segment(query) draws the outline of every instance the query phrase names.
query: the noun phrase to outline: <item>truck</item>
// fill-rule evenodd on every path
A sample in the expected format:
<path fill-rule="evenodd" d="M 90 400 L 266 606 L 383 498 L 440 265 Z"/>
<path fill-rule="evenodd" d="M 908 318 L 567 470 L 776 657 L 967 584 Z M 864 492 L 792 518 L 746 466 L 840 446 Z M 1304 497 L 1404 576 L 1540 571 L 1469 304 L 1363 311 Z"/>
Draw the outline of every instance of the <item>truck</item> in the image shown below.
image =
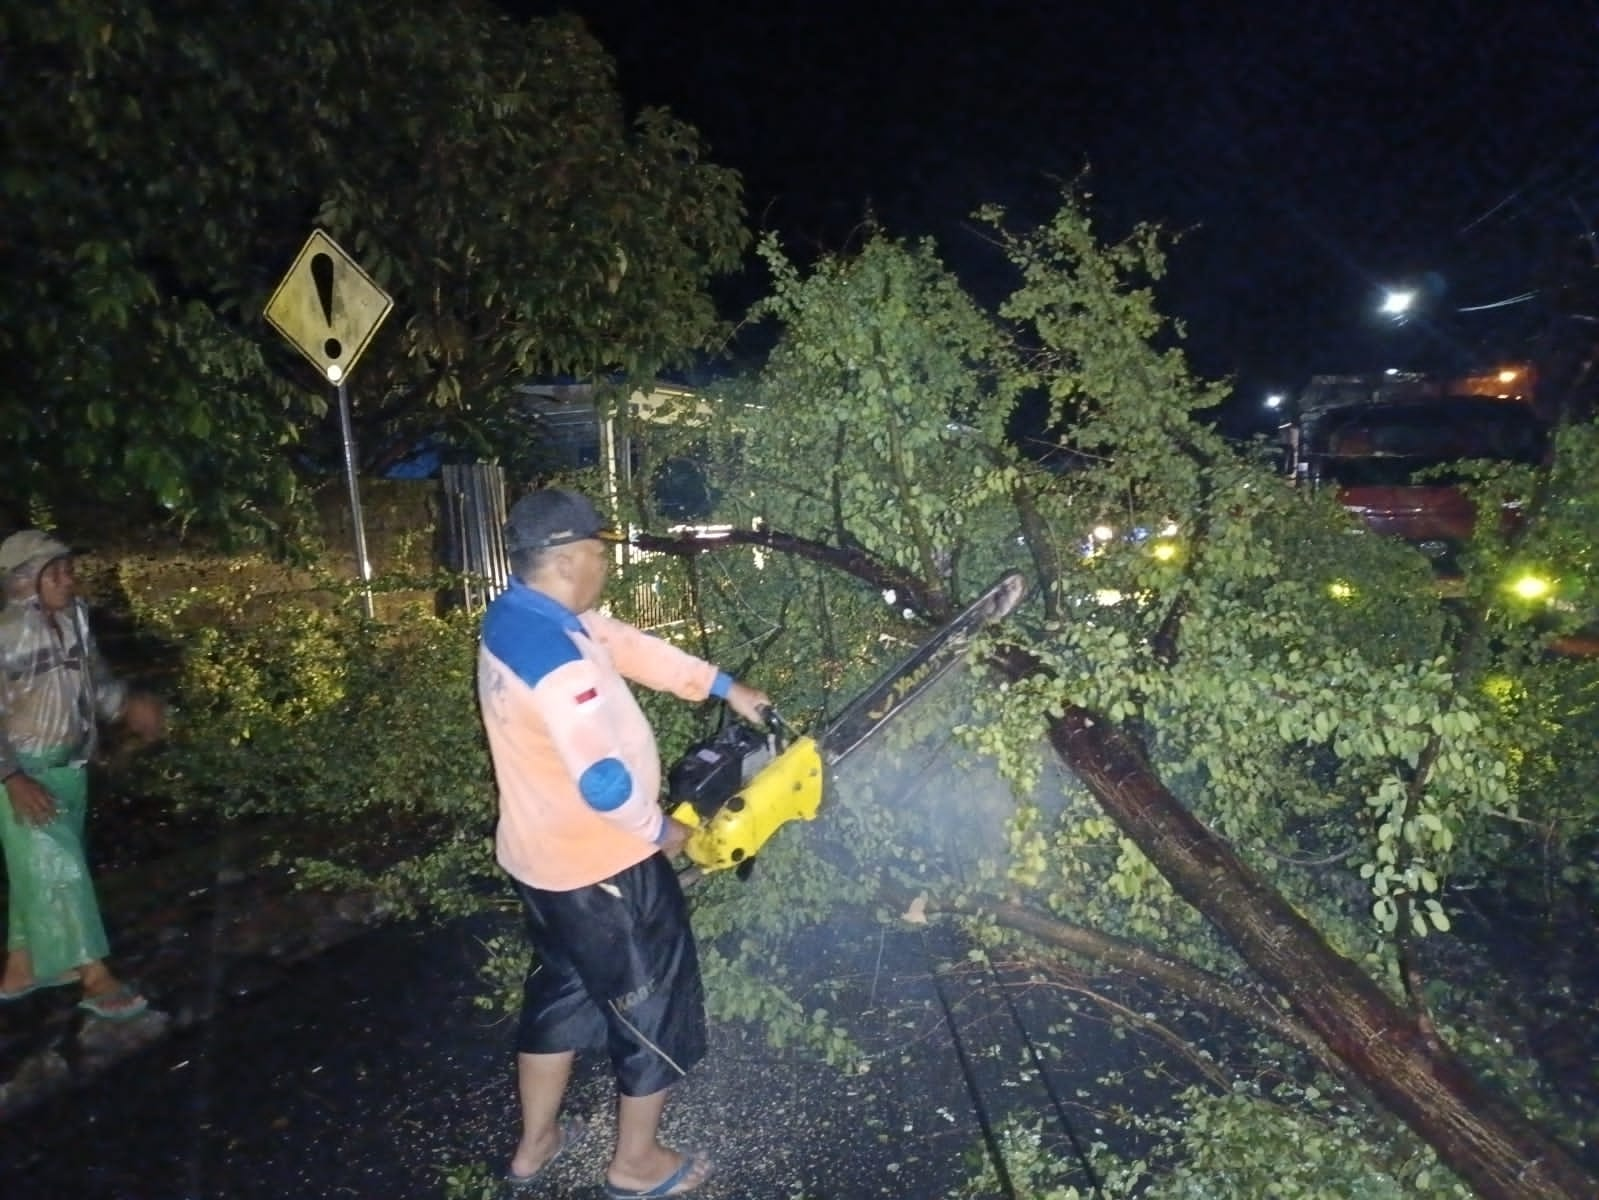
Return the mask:
<path fill-rule="evenodd" d="M 1459 554 L 1474 531 L 1477 514 L 1450 467 L 1469 460 L 1539 464 L 1551 453 L 1551 429 L 1535 404 L 1536 372 L 1528 363 L 1510 363 L 1479 373 L 1452 377 L 1395 371 L 1362 375 L 1314 375 L 1281 430 L 1284 467 L 1300 487 L 1334 489 L 1339 503 L 1374 533 L 1399 538 L 1413 545 L 1430 561 L 1441 596 L 1459 595 L 1462 582 Z M 1550 650 L 1566 657 L 1599 658 L 1599 621 L 1550 639 Z M 1522 518 L 1518 504 L 1511 503 L 1498 516 L 1507 528 Z M 1521 583 L 1547 587 L 1549 582 L 1529 577 Z"/>
<path fill-rule="evenodd" d="M 1472 533 L 1477 514 L 1450 471 L 1451 465 L 1476 460 L 1537 464 L 1549 453 L 1550 430 L 1534 408 L 1535 372 L 1530 365 L 1517 363 L 1470 375 L 1452 377 L 1396 371 L 1362 375 L 1315 375 L 1281 430 L 1285 470 L 1304 488 L 1333 488 L 1340 503 L 1375 533 L 1403 539 L 1423 552 L 1444 584 L 1459 577 L 1458 553 Z M 1503 514 L 1506 521 L 1517 518 L 1513 509 Z"/>

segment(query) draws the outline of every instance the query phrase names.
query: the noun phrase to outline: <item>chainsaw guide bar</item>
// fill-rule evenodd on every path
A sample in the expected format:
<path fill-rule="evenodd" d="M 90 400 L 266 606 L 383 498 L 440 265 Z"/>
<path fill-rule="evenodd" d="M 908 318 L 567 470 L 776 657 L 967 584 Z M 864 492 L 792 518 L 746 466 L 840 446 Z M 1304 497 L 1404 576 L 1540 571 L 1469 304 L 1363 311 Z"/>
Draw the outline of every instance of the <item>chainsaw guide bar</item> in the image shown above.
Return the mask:
<path fill-rule="evenodd" d="M 974 636 L 985 626 L 1010 614 L 1020 602 L 1026 588 L 1023 575 L 1013 572 L 1002 577 L 969 606 L 920 645 L 911 657 L 885 674 L 846 707 L 817 737 L 826 763 L 833 766 L 854 751 L 964 658 Z"/>
<path fill-rule="evenodd" d="M 1023 576 L 1012 571 L 919 646 L 911 656 L 876 680 L 816 736 L 791 738 L 786 723 L 769 710 L 770 736 L 735 724 L 691 748 L 669 773 L 671 816 L 695 829 L 684 848 L 696 875 L 736 867 L 746 876 L 754 857 L 776 830 L 793 819 L 814 820 L 829 770 L 851 754 L 963 660 L 978 631 L 1013 612 L 1026 590 Z"/>

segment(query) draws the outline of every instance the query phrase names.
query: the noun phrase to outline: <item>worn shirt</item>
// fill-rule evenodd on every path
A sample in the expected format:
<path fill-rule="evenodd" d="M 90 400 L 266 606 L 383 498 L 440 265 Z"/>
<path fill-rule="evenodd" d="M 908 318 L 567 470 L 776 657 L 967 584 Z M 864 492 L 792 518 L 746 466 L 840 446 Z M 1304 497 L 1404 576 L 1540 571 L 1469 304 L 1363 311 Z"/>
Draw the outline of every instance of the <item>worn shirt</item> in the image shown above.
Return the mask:
<path fill-rule="evenodd" d="M 97 717 L 110 721 L 120 715 L 127 699 L 127 687 L 111 675 L 99 653 L 90 630 L 86 605 L 79 599 L 57 614 L 46 613 L 35 596 L 10 601 L 0 613 L 0 777 L 18 770 L 17 754 L 67 754 L 71 761 L 85 761 L 92 755 L 96 740 Z"/>
<path fill-rule="evenodd" d="M 519 881 L 541 889 L 563 892 L 600 882 L 654 854 L 666 827 L 659 797 L 661 766 L 653 733 L 626 681 L 695 701 L 726 693 L 732 681 L 710 664 L 625 623 L 593 611 L 578 615 L 537 590 L 515 580 L 484 614 L 478 672 L 479 698 L 500 795 L 495 851 L 500 865 Z"/>

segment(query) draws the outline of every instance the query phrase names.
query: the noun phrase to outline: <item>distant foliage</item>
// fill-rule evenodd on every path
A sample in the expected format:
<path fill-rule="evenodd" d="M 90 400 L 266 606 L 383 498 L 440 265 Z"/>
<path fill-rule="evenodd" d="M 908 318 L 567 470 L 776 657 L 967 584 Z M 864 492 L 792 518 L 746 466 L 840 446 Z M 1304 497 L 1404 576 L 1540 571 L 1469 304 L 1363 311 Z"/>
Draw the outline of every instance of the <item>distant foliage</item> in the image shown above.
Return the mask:
<path fill-rule="evenodd" d="M 261 317 L 268 297 L 313 226 L 329 230 L 397 302 L 350 382 L 362 448 L 371 455 L 437 429 L 478 440 L 506 414 L 509 386 L 543 375 L 644 377 L 701 349 L 718 327 L 707 283 L 736 264 L 745 242 L 737 174 L 704 162 L 696 132 L 659 110 L 625 115 L 609 58 L 573 17 L 515 22 L 485 0 L 446 4 L 321 0 L 253 9 L 245 21 L 228 6 L 161 6 L 141 0 L 69 0 L 8 7 L 0 23 L 9 58 L 28 69 L 5 72 L 0 197 L 9 216 L 0 341 L 14 384 L 0 399 L 0 468 L 16 500 L 86 489 L 118 503 L 131 496 L 175 517 L 246 532 L 270 530 L 306 468 L 333 469 L 339 461 L 337 430 L 326 418 L 332 392 Z"/>
<path fill-rule="evenodd" d="M 173 700 L 177 711 L 168 743 L 146 763 L 146 789 L 186 808 L 215 808 L 232 820 L 275 816 L 326 827 L 339 863 L 300 864 L 303 883 L 352 885 L 373 883 L 358 862 L 383 862 L 377 882 L 387 901 L 404 912 L 432 906 L 448 912 L 469 912 L 479 905 L 479 881 L 492 876 L 493 789 L 475 697 L 476 620 L 462 614 L 440 619 L 418 613 L 396 626 L 365 622 L 351 596 L 338 606 L 315 603 L 317 596 L 281 597 L 263 614 L 250 595 L 220 590 L 193 593 L 142 613 L 146 622 L 182 649 L 182 663 Z M 188 618 L 195 607 L 207 614 L 203 623 Z"/>

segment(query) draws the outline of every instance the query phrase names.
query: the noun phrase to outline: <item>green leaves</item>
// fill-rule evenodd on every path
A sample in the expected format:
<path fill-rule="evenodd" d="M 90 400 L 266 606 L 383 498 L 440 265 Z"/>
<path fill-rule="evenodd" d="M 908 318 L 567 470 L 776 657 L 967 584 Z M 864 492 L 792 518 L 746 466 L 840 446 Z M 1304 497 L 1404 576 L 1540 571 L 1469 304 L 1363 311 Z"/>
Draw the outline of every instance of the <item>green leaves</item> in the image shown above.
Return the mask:
<path fill-rule="evenodd" d="M 0 399 L 7 438 L 0 466 L 18 488 L 48 496 L 87 485 L 114 499 L 150 497 L 179 516 L 259 531 L 270 526 L 259 505 L 294 490 L 284 482 L 299 466 L 284 446 L 336 463 L 337 432 L 321 420 L 329 391 L 260 318 L 266 298 L 313 224 L 323 224 L 395 298 L 396 310 L 367 351 L 351 384 L 364 449 L 445 427 L 477 427 L 508 403 L 507 386 L 541 374 L 647 376 L 709 344 L 718 327 L 706 284 L 735 265 L 746 243 L 737 175 L 704 162 L 695 132 L 661 112 L 625 117 L 608 58 L 573 18 L 513 23 L 490 5 L 316 1 L 262 12 L 243 24 L 221 9 L 188 12 L 178 30 L 160 29 L 144 0 L 74 0 L 30 9 L 12 22 L 10 49 L 40 70 L 6 75 L 3 198 L 13 221 L 0 343 L 23 385 Z"/>
<path fill-rule="evenodd" d="M 758 377 L 727 386 L 715 407 L 686 399 L 649 450 L 693 457 L 716 486 L 715 523 L 797 533 L 829 548 L 835 564 L 902 582 L 927 612 L 957 604 L 1008 565 L 1031 566 L 1036 599 L 1001 630 L 1048 669 L 1011 683 L 963 678 L 898 720 L 831 790 L 821 823 L 787 828 L 762 854 L 756 888 L 712 878 L 693 897 L 716 1011 L 850 1063 L 830 997 L 792 995 L 783 956 L 841 906 L 870 913 L 882 877 L 928 895 L 976 887 L 1244 985 L 1242 965 L 1206 922 L 1216 898 L 1177 893 L 1042 744 L 1047 721 L 1074 707 L 1119 726 L 1159 780 L 1357 969 L 1394 984 L 1403 943 L 1450 932 L 1449 895 L 1457 883 L 1525 871 L 1543 887 L 1592 879 L 1579 854 L 1595 818 L 1592 779 L 1599 766 L 1599 682 L 1593 663 L 1540 658 L 1535 637 L 1506 616 L 1488 575 L 1474 574 L 1467 613 L 1439 605 L 1425 561 L 1406 545 L 1360 533 L 1330 497 L 1294 491 L 1254 448 L 1228 445 L 1200 417 L 1223 390 L 1189 374 L 1149 289 L 1164 269 L 1162 240 L 1148 228 L 1103 246 L 1077 197 L 1047 227 L 1000 238 L 1022 281 L 1000 318 L 983 313 L 927 246 L 873 236 L 859 252 L 799 268 L 767 242 L 775 292 L 760 312 L 782 324 L 776 349 Z M 429 704 L 471 709 L 459 631 L 425 623 L 413 663 L 403 640 L 343 641 L 323 618 L 304 613 L 274 622 L 271 639 L 202 630 L 190 658 L 194 693 L 218 695 L 194 761 L 216 767 L 243 753 L 261 765 L 241 786 L 259 804 L 281 795 L 440 815 L 460 838 L 400 876 L 407 890 L 448 900 L 483 848 L 460 831 L 481 806 L 482 749 Z M 398 290 L 433 297 L 394 328 L 414 400 L 474 406 L 469 363 L 501 334 L 463 319 L 460 304 L 514 314 L 504 353 L 519 363 L 579 361 L 594 329 L 620 330 L 651 249 L 618 238 L 692 144 L 668 121 L 643 134 L 663 160 L 611 204 L 578 203 L 568 192 L 585 145 L 607 146 L 616 126 L 599 60 L 577 55 L 563 95 L 572 149 L 548 144 L 535 207 L 488 189 L 472 193 L 492 226 L 412 252 L 367 216 L 363 190 L 342 177 L 326 186 L 328 223 L 365 230 Z M 617 581 L 618 603 L 692 597 L 693 615 L 670 635 L 768 689 L 802 729 L 838 707 L 919 638 L 924 622 L 907 595 L 812 562 L 744 548 L 682 562 L 642 561 Z M 1444 1197 L 1462 1193 L 1430 1155 L 1364 1119 L 1359 1099 L 1329 1080 L 1265 1091 L 1247 1080 L 1309 1077 L 1309 1065 L 1274 1042 L 1228 1043 L 1228 1063 L 1203 1050 L 1204 1076 L 1234 1067 L 1246 1084 L 1147 1127 L 1166 1141 L 1161 1157 L 1116 1167 L 1129 1194 Z M 1550 530 L 1522 544 L 1577 580 L 1599 536 L 1591 485 L 1599 438 L 1575 430 L 1560 444 L 1588 474 L 1557 466 L 1548 480 Z M 460 271 L 461 258 L 501 256 L 507 228 L 557 238 L 556 218 L 581 230 L 549 324 L 515 323 L 550 302 L 543 276 Z M 423 798 L 307 748 L 349 738 L 352 728 L 426 775 L 424 760 L 457 764 Z M 204 378 L 252 379 L 254 367 L 206 308 L 162 310 L 163 332 L 206 344 Z M 249 427 L 250 403 L 220 414 L 201 383 L 169 386 L 161 418 L 191 440 Z M 1006 441 L 1016 398 L 1030 387 L 1048 397 L 1062 469 L 1047 469 Z M 705 729 L 705 713 L 646 700 L 668 759 Z M 1013 1149 L 1038 1195 L 1068 1195 L 1057 1159 L 1018 1137 Z M 1499 1041 L 1450 993 L 1433 1002 L 1441 1025 L 1456 1017 L 1469 1053 L 1490 1059 Z M 451 131 L 497 136 L 419 103 L 403 117 L 452 156 Z M 157 478 L 168 443 L 131 440 L 128 467 Z M 1470 568 L 1490 575 L 1517 557 L 1485 531 Z M 540 102 L 502 84 L 488 108 L 517 115 Z M 97 428 L 122 434 L 139 419 L 100 407 Z M 661 523 L 642 487 L 626 499 L 645 524 Z M 458 193 L 442 186 L 429 202 L 447 211 Z M 972 935 L 991 946 L 1001 935 L 977 922 Z M 672 288 L 696 287 L 686 265 Z"/>
<path fill-rule="evenodd" d="M 958 558 L 976 580 L 1016 555 L 995 555 L 999 522 L 1010 520 L 989 472 L 1014 456 L 1003 448 L 1002 432 L 1016 392 L 1002 369 L 1009 356 L 996 326 L 965 296 L 928 244 L 908 245 L 878 236 L 852 258 L 825 257 L 804 277 L 770 238 L 760 248 L 775 279 L 775 291 L 756 313 L 782 322 L 783 333 L 756 385 L 755 410 L 740 418 L 748 432 L 739 469 L 775 527 L 829 540 L 850 539 L 882 561 L 905 568 L 938 590 L 943 564 Z"/>

